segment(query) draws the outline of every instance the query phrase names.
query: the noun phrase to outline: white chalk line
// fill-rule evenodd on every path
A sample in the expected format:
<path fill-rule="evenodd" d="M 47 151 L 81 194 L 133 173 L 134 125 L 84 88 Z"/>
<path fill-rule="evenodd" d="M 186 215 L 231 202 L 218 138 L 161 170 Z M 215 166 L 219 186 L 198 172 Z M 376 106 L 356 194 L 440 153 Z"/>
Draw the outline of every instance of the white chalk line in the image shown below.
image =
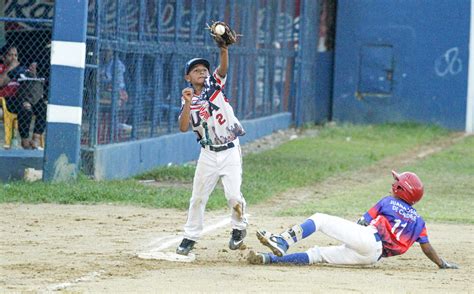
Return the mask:
<path fill-rule="evenodd" d="M 86 281 L 91 281 L 105 272 L 104 270 L 99 270 L 101 271 L 96 271 L 89 273 L 84 276 L 75 279 L 71 282 L 66 282 L 52 285 L 48 286 L 46 290 L 49 291 L 53 291 L 62 290 L 75 284 Z"/>
<path fill-rule="evenodd" d="M 163 237 L 160 237 L 153 240 L 147 247 L 148 248 L 153 248 L 149 251 L 152 252 L 161 251 L 170 247 L 176 245 L 181 241 L 183 237 L 181 236 L 167 236 Z M 216 218 L 218 219 L 214 221 L 210 221 L 211 225 L 205 226 L 202 233 L 204 235 L 228 224 L 230 223 L 230 217 L 228 216 L 224 216 L 226 217 L 222 217 Z M 162 243 L 164 239 L 165 240 L 171 238 L 169 237 L 173 237 L 172 239 L 166 242 Z M 158 244 L 162 244 L 160 246 L 156 247 L 154 247 Z"/>
<path fill-rule="evenodd" d="M 50 285 L 46 288 L 46 291 L 52 291 L 63 290 L 76 284 L 87 281 L 91 281 L 98 277 L 106 271 L 104 270 L 100 270 L 98 271 L 94 271 L 68 282 L 61 283 Z M 182 236 L 174 236 L 166 236 L 154 239 L 147 247 L 149 248 L 161 243 L 162 241 L 170 238 L 173 238 L 168 241 L 155 248 L 151 249 L 148 253 L 158 252 L 168 248 L 177 244 L 182 240 Z M 227 214 L 227 216 L 222 216 L 217 218 L 217 221 L 210 221 L 211 225 L 205 226 L 202 233 L 204 235 L 226 225 L 230 223 L 230 218 Z M 248 217 L 248 215 L 245 216 Z"/>

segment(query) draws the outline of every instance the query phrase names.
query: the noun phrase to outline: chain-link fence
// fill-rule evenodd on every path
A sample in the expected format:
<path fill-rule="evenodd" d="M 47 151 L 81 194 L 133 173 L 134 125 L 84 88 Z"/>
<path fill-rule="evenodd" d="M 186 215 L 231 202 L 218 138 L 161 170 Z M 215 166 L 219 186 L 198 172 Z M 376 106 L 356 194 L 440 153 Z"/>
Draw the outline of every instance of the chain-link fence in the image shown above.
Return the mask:
<path fill-rule="evenodd" d="M 300 48 L 300 13 L 303 9 L 301 0 L 89 0 L 85 77 L 81 134 L 81 149 L 89 151 L 100 145 L 145 139 L 178 132 L 178 115 L 180 110 L 181 90 L 186 86 L 183 72 L 186 61 L 192 58 L 201 57 L 208 59 L 214 69 L 218 64 L 218 49 L 206 29 L 206 24 L 213 20 L 221 20 L 230 24 L 241 36 L 239 43 L 230 49 L 230 67 L 225 91 L 239 119 L 244 120 L 258 118 L 282 112 L 291 112 L 295 115 L 298 80 L 295 75 L 306 61 L 297 58 L 300 50 L 314 50 L 314 48 Z M 4 24 L 0 37 L 0 43 L 15 46 L 20 67 L 8 77 L 15 83 L 15 95 L 5 95 L 6 108 L 17 113 L 18 129 L 18 145 L 30 148 L 41 146 L 44 133 L 50 60 L 51 20 L 53 15 L 54 1 L 42 0 L 32 1 L 6 0 L 3 7 L 4 17 L 0 19 Z M 93 167 L 93 152 L 84 152 L 82 167 Z M 36 95 L 38 89 L 43 89 L 43 95 Z M 26 91 L 20 90 L 23 84 Z M 307 0 L 312 6 L 317 5 Z"/>
<path fill-rule="evenodd" d="M 30 2 L 7 0 L 0 5 L 0 23 L 0 97 L 1 113 L 3 125 L 1 131 L 5 149 L 17 148 L 32 149 L 42 148 L 44 143 L 44 133 L 46 125 L 46 111 L 50 62 L 51 27 L 53 12 L 53 1 Z"/>
<path fill-rule="evenodd" d="M 226 90 L 237 115 L 241 120 L 256 118 L 284 111 L 291 111 L 295 49 L 297 37 L 296 26 L 299 10 L 299 1 L 287 0 L 256 1 L 252 0 L 231 1 L 213 0 L 97 0 L 89 2 L 89 24 L 87 40 L 87 56 L 82 134 L 81 140 L 84 148 L 157 136 L 177 132 L 177 122 L 180 105 L 181 89 L 186 86 L 183 72 L 186 61 L 195 57 L 207 58 L 215 69 L 218 64 L 218 51 L 206 29 L 206 23 L 212 20 L 222 20 L 227 22 L 238 32 L 243 35 L 238 44 L 230 49 L 230 66 Z"/>

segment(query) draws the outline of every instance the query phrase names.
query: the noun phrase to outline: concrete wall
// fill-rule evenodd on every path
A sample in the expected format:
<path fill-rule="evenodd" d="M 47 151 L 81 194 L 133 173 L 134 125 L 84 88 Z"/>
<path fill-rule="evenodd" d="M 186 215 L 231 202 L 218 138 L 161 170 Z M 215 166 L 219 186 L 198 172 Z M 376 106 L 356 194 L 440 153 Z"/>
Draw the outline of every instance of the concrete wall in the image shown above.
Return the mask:
<path fill-rule="evenodd" d="M 0 182 L 6 182 L 12 180 L 18 180 L 23 179 L 24 173 L 26 168 L 33 168 L 38 170 L 42 170 L 43 166 L 43 151 L 35 150 L 28 150 L 16 149 L 6 150 L 0 149 Z"/>
<path fill-rule="evenodd" d="M 419 0 L 415 1 L 389 0 L 339 0 L 338 5 L 335 67 L 333 98 L 333 112 L 335 121 L 347 121 L 357 123 L 369 123 L 414 121 L 424 123 L 433 123 L 456 130 L 464 130 L 466 125 L 467 77 L 469 50 L 470 9 L 471 3 L 466 0 Z"/>

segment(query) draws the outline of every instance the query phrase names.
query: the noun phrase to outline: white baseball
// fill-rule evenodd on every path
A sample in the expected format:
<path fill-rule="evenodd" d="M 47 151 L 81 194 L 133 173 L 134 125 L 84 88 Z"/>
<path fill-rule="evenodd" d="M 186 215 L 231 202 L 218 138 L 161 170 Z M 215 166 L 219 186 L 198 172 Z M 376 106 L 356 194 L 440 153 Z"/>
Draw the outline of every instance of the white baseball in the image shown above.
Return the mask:
<path fill-rule="evenodd" d="M 225 32 L 225 27 L 222 25 L 218 24 L 217 26 L 216 24 L 215 30 L 214 28 L 216 34 L 219 35 L 223 35 Z"/>

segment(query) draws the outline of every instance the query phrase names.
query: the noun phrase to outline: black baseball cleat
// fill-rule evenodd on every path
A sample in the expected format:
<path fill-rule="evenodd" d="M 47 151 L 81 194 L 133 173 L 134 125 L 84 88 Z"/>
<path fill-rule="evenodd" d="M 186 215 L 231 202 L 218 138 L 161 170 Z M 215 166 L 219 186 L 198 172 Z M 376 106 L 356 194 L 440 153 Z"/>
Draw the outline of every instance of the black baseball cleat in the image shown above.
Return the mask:
<path fill-rule="evenodd" d="M 246 231 L 245 229 L 243 230 L 233 229 L 231 234 L 231 238 L 229 242 L 229 247 L 231 250 L 235 250 L 240 248 L 243 244 L 243 239 L 244 239 L 246 235 Z"/>
<path fill-rule="evenodd" d="M 184 238 L 179 246 L 177 247 L 176 252 L 177 254 L 184 255 L 188 255 L 191 250 L 193 249 L 194 245 L 196 242 L 192 240 L 185 238 Z"/>

